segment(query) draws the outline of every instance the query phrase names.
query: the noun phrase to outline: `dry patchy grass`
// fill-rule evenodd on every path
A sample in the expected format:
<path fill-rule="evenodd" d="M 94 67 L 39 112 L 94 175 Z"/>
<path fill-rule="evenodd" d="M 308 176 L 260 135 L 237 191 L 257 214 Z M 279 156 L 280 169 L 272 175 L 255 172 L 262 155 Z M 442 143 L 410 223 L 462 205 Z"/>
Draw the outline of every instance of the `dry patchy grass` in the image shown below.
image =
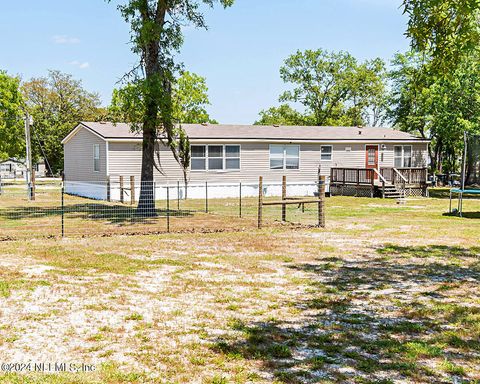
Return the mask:
<path fill-rule="evenodd" d="M 324 230 L 275 226 L 260 231 L 247 228 L 239 232 L 161 234 L 157 235 L 50 239 L 0 242 L 0 362 L 40 362 L 93 363 L 98 368 L 91 374 L 5 374 L 0 381 L 7 383 L 304 383 L 474 383 L 480 381 L 480 299 L 479 290 L 480 266 L 478 237 L 480 220 L 445 216 L 446 200 L 428 199 L 409 200 L 405 207 L 384 199 L 336 198 L 328 199 L 328 228 Z M 479 201 L 466 202 L 466 210 L 480 211 Z"/>

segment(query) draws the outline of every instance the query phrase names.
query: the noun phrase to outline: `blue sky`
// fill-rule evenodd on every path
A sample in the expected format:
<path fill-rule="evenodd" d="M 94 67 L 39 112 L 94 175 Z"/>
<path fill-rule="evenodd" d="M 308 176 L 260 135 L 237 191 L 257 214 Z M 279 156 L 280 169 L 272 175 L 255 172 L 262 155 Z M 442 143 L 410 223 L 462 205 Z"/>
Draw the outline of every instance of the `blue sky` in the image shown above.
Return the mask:
<path fill-rule="evenodd" d="M 185 68 L 206 77 L 212 105 L 208 108 L 212 117 L 223 123 L 252 123 L 257 117 L 259 111 L 278 104 L 278 97 L 286 88 L 279 76 L 279 69 L 284 59 L 297 50 L 322 48 L 330 50 L 347 50 L 359 59 L 379 57 L 389 60 L 394 53 L 408 50 L 408 42 L 405 37 L 406 19 L 399 8 L 401 0 L 237 0 L 232 8 L 225 10 L 219 7 L 206 13 L 209 31 L 186 28 L 185 43 L 178 59 L 185 63 Z M 135 64 L 136 58 L 130 51 L 128 25 L 123 21 L 114 5 L 100 0 L 53 0 L 43 1 L 33 0 L 10 2 L 0 0 L 1 7 L 0 18 L 0 68 L 26 79 L 44 75 L 48 69 L 59 69 L 81 79 L 88 90 L 98 92 L 105 105 L 109 102 L 112 90 L 121 76 Z"/>

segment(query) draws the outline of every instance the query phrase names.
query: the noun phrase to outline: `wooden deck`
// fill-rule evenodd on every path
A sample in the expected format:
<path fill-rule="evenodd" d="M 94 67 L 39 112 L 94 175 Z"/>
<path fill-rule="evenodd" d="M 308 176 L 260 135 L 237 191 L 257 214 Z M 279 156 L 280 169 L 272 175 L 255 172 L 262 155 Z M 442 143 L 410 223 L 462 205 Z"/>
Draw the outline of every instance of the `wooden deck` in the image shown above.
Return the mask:
<path fill-rule="evenodd" d="M 401 198 L 412 194 L 426 196 L 428 168 L 381 168 L 380 170 L 367 168 L 331 168 L 330 185 L 331 188 L 340 190 L 342 195 L 347 191 L 355 191 L 355 196 L 367 196 L 374 197 L 376 196 L 396 198 Z"/>

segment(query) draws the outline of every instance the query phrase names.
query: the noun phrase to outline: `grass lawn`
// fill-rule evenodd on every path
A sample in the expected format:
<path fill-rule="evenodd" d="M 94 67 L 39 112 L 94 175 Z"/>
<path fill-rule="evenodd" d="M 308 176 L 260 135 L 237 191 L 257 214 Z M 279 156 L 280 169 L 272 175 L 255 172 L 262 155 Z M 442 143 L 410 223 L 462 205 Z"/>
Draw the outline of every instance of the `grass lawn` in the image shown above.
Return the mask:
<path fill-rule="evenodd" d="M 463 205 L 468 217 L 462 219 L 444 215 L 449 201 L 441 199 L 410 199 L 404 206 L 390 200 L 334 197 L 327 200 L 327 226 L 326 230 L 286 225 L 269 225 L 261 230 L 254 229 L 255 206 L 246 209 L 243 224 L 226 215 L 196 215 L 178 220 L 177 225 L 189 226 L 189 219 L 224 225 L 224 231 L 205 233 L 194 231 L 181 233 L 128 236 L 19 239 L 0 242 L 0 363 L 40 363 L 95 364 L 95 372 L 48 374 L 2 374 L 0 383 L 400 383 L 480 383 L 480 217 L 480 200 L 469 200 Z M 79 226 L 90 221 L 97 230 L 113 224 L 110 216 L 103 223 L 88 216 L 77 217 Z M 314 209 L 303 214 L 293 207 L 289 215 L 309 224 L 314 222 Z M 18 222 L 4 215 L 0 224 L 1 230 Z M 272 210 L 272 220 L 280 213 Z"/>

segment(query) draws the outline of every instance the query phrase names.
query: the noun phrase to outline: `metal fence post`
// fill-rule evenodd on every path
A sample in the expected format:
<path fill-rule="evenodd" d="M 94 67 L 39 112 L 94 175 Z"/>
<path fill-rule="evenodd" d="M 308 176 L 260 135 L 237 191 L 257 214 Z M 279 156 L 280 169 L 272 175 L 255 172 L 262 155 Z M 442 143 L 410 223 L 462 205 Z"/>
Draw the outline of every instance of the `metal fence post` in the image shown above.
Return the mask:
<path fill-rule="evenodd" d="M 65 233 L 64 222 L 64 183 L 62 180 L 61 198 L 61 235 L 63 239 Z"/>
<path fill-rule="evenodd" d="M 106 185 L 107 189 L 106 193 L 107 191 L 107 201 L 110 202 L 111 200 L 111 185 L 110 176 L 107 176 L 107 180 Z"/>
<path fill-rule="evenodd" d="M 282 202 L 285 202 L 287 198 L 287 192 L 286 179 L 287 181 L 285 174 L 282 178 Z M 282 204 L 282 222 L 286 222 L 286 204 Z"/>
<path fill-rule="evenodd" d="M 167 217 L 167 231 L 169 234 L 170 230 L 170 192 L 170 188 L 171 187 L 167 186 L 167 213 L 166 211 Z"/>
<path fill-rule="evenodd" d="M 177 210 L 180 211 L 180 184 L 178 180 L 177 181 Z"/>
<path fill-rule="evenodd" d="M 326 177 L 324 176 L 319 176 L 318 183 L 318 196 L 319 200 L 318 207 L 318 227 L 323 228 L 325 227 L 325 201 Z"/>
<path fill-rule="evenodd" d="M 2 195 L 2 179 L 0 176 L 0 195 Z"/>
<path fill-rule="evenodd" d="M 262 226 L 263 197 L 263 178 L 261 175 L 259 178 L 259 187 L 258 206 L 258 228 L 260 229 Z"/>
<path fill-rule="evenodd" d="M 36 182 L 35 177 L 36 177 L 35 173 L 35 169 L 33 168 L 32 167 L 31 174 L 31 200 L 34 201 L 35 201 L 36 195 L 36 186 L 35 188 Z"/>
<path fill-rule="evenodd" d="M 239 217 L 242 218 L 242 184 L 240 181 L 239 188 Z"/>
<path fill-rule="evenodd" d="M 124 201 L 124 187 L 123 176 L 121 176 L 119 177 L 120 189 L 120 201 L 123 205 Z"/>
<path fill-rule="evenodd" d="M 206 180 L 205 185 L 205 213 L 208 213 L 208 183 Z"/>

